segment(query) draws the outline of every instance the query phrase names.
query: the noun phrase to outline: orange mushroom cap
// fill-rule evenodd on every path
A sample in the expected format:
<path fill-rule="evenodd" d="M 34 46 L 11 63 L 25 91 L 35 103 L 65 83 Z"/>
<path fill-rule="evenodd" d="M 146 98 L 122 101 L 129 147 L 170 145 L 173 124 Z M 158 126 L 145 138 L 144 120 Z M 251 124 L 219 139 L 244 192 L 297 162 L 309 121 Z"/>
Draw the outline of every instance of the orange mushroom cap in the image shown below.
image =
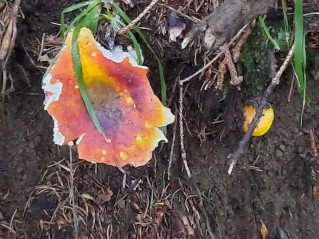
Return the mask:
<path fill-rule="evenodd" d="M 131 164 L 136 167 L 144 165 L 151 159 L 153 151 L 161 140 L 167 140 L 163 133 L 158 127 L 165 126 L 174 122 L 175 118 L 169 108 L 164 107 L 153 91 L 147 78 L 148 68 L 144 66 L 139 66 L 136 62 L 127 52 L 115 53 L 105 49 L 95 40 L 90 29 L 82 28 L 79 34 L 78 41 L 83 78 L 96 115 L 108 140 L 101 135 L 96 128 L 87 111 L 80 92 L 73 68 L 73 64 L 71 52 L 72 31 L 68 34 L 65 44 L 53 66 L 43 80 L 43 88 L 46 98 L 44 103 L 46 109 L 54 120 L 54 142 L 59 145 L 64 145 L 77 139 L 79 158 L 89 161 L 103 163 L 114 166 Z"/>

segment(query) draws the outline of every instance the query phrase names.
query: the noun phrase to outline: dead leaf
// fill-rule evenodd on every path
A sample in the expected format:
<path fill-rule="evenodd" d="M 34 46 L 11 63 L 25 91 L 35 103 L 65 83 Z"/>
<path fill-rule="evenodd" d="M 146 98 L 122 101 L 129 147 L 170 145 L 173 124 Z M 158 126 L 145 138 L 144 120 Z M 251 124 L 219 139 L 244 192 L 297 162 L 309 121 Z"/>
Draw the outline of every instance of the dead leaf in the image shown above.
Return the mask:
<path fill-rule="evenodd" d="M 143 218 L 142 214 L 137 214 L 135 218 L 137 222 L 142 223 L 143 222 L 142 218 Z"/>
<path fill-rule="evenodd" d="M 189 219 L 187 216 L 182 216 L 181 219 L 183 223 L 184 227 L 187 231 L 188 235 L 193 236 L 191 235 L 195 235 L 194 228 L 193 228 Z"/>
<path fill-rule="evenodd" d="M 313 200 L 316 200 L 318 194 L 318 190 L 317 186 L 313 185 L 312 188 L 312 192 Z"/>
<path fill-rule="evenodd" d="M 106 192 L 99 195 L 98 194 L 99 201 L 101 204 L 105 204 L 103 203 L 110 201 L 113 195 L 113 192 L 109 189 L 108 188 Z"/>
<path fill-rule="evenodd" d="M 268 230 L 266 226 L 263 222 L 264 221 L 260 220 L 261 224 L 262 224 L 260 230 L 260 234 L 261 232 L 262 239 L 266 239 L 266 238 L 268 234 Z"/>
<path fill-rule="evenodd" d="M 155 224 L 158 225 L 162 222 L 165 214 L 166 213 L 162 211 L 158 211 L 157 213 L 156 211 L 156 217 L 154 221 Z"/>
<path fill-rule="evenodd" d="M 6 4 L 4 3 L 6 2 L 0 2 L 0 10 L 1 12 L 4 8 Z"/>
<path fill-rule="evenodd" d="M 140 207 L 136 202 L 132 202 L 131 205 L 131 206 L 134 210 L 135 211 L 138 213 L 142 213 L 142 211 Z"/>
<path fill-rule="evenodd" d="M 119 208 L 124 209 L 126 205 L 126 204 L 125 200 L 121 199 L 120 199 L 117 204 Z"/>

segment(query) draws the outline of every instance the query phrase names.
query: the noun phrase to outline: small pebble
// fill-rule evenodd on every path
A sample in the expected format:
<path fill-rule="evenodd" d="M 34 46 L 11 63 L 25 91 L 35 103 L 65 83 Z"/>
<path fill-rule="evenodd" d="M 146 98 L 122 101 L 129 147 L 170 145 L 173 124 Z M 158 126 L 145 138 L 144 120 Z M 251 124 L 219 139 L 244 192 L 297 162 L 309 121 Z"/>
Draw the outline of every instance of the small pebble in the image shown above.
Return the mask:
<path fill-rule="evenodd" d="M 23 170 L 23 168 L 22 167 L 18 167 L 17 169 L 17 173 L 20 174 Z"/>
<path fill-rule="evenodd" d="M 126 205 L 125 200 L 121 199 L 120 201 L 119 199 L 117 206 L 118 204 L 118 207 L 123 209 L 123 207 L 124 209 Z"/>
<path fill-rule="evenodd" d="M 304 152 L 304 148 L 299 146 L 298 149 L 298 153 L 300 154 Z"/>
<path fill-rule="evenodd" d="M 285 147 L 286 149 L 285 145 L 282 144 L 279 146 L 280 150 L 285 151 Z"/>
<path fill-rule="evenodd" d="M 40 136 L 36 136 L 34 140 L 34 143 L 37 144 L 41 143 L 41 137 Z"/>
<path fill-rule="evenodd" d="M 276 158 L 282 158 L 283 154 L 281 150 L 277 149 L 275 153 Z"/>

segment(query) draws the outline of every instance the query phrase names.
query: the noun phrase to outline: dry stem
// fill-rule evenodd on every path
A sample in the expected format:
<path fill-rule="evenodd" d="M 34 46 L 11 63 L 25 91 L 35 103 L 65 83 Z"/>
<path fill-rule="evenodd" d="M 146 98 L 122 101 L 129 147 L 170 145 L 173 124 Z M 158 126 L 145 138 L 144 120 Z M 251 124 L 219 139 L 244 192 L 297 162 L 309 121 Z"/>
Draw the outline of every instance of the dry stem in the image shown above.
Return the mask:
<path fill-rule="evenodd" d="M 176 137 L 177 125 L 177 120 L 174 125 L 173 137 L 172 142 L 170 154 L 169 159 L 169 163 L 167 171 L 168 175 L 168 180 L 170 180 L 171 173 L 171 169 L 172 163 L 174 157 L 174 153 L 175 141 Z M 176 114 L 174 115 L 177 115 L 177 111 Z"/>
<path fill-rule="evenodd" d="M 190 170 L 188 166 L 186 155 L 186 152 L 184 146 L 184 134 L 183 117 L 183 87 L 184 86 L 180 85 L 180 89 L 179 94 L 180 98 L 179 99 L 179 119 L 180 137 L 180 141 L 181 153 L 182 159 L 185 167 L 186 173 L 187 171 L 188 178 L 191 178 L 191 175 Z"/>
<path fill-rule="evenodd" d="M 6 94 L 10 93 L 12 88 L 9 89 L 11 90 L 6 91 L 7 78 L 12 76 L 6 71 L 6 65 L 11 55 L 11 53 L 15 44 L 16 37 L 17 33 L 17 19 L 19 8 L 20 8 L 21 0 L 15 0 L 12 6 L 8 23 L 4 23 L 6 28 L 5 27 L 5 32 L 2 38 L 1 37 L 0 56 L 0 63 L 1 65 L 3 78 L 2 83 L 2 87 L 1 94 L 2 96 Z"/>
<path fill-rule="evenodd" d="M 78 233 L 78 219 L 76 211 L 75 198 L 74 192 L 75 194 L 74 185 L 74 179 L 75 169 L 73 169 L 73 159 L 72 150 L 72 146 L 69 145 L 69 158 L 70 176 L 70 188 L 69 195 L 70 203 L 72 206 L 73 221 L 74 231 L 74 235 L 75 239 L 79 238 Z"/>
<path fill-rule="evenodd" d="M 208 214 L 206 210 L 203 202 L 203 198 L 201 193 L 196 183 L 194 182 L 193 181 L 193 186 L 194 186 L 199 197 L 200 202 L 199 205 L 199 206 L 201 210 L 204 214 L 205 217 L 207 230 L 209 235 L 211 239 L 215 239 L 216 237 L 215 238 L 213 231 L 212 233 L 212 229 L 210 225 L 210 222 Z"/>
<path fill-rule="evenodd" d="M 17 32 L 16 22 L 17 20 L 18 12 L 21 2 L 21 0 L 15 0 L 12 7 L 10 15 L 9 22 L 7 26 L 6 33 L 5 33 L 1 43 L 0 55 L 0 59 L 2 67 L 5 68 L 7 61 L 11 54 L 11 52 L 14 46 Z"/>

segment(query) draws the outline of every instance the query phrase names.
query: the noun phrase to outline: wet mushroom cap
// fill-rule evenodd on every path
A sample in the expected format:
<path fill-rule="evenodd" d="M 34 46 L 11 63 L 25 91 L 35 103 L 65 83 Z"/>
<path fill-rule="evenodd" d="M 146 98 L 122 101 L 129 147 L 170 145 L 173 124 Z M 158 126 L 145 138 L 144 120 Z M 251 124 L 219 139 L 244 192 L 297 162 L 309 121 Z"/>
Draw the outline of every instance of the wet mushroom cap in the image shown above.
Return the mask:
<path fill-rule="evenodd" d="M 79 34 L 78 41 L 83 78 L 96 115 L 105 133 L 107 140 L 97 131 L 84 105 L 74 72 L 71 51 L 72 31 L 67 37 L 65 44 L 52 68 L 43 80 L 43 88 L 46 96 L 45 107 L 54 120 L 54 140 L 56 144 L 63 145 L 77 139 L 79 158 L 89 161 L 103 163 L 114 166 L 118 163 L 121 167 L 128 164 L 138 167 L 145 164 L 151 159 L 153 151 L 161 140 L 168 141 L 159 127 L 165 126 L 174 122 L 175 118 L 169 109 L 164 107 L 153 91 L 147 78 L 148 68 L 137 64 L 135 60 L 126 52 L 114 53 L 105 49 L 95 40 L 91 31 L 86 28 L 82 28 Z"/>
<path fill-rule="evenodd" d="M 270 104 L 265 108 L 264 107 L 263 112 L 261 117 L 257 125 L 252 134 L 252 136 L 261 136 L 267 133 L 271 127 L 274 119 L 274 111 L 271 105 Z M 256 113 L 256 108 L 252 105 L 245 105 L 244 108 L 244 116 L 243 131 L 246 133 L 248 131 L 248 127 L 249 125 L 252 121 Z"/>

